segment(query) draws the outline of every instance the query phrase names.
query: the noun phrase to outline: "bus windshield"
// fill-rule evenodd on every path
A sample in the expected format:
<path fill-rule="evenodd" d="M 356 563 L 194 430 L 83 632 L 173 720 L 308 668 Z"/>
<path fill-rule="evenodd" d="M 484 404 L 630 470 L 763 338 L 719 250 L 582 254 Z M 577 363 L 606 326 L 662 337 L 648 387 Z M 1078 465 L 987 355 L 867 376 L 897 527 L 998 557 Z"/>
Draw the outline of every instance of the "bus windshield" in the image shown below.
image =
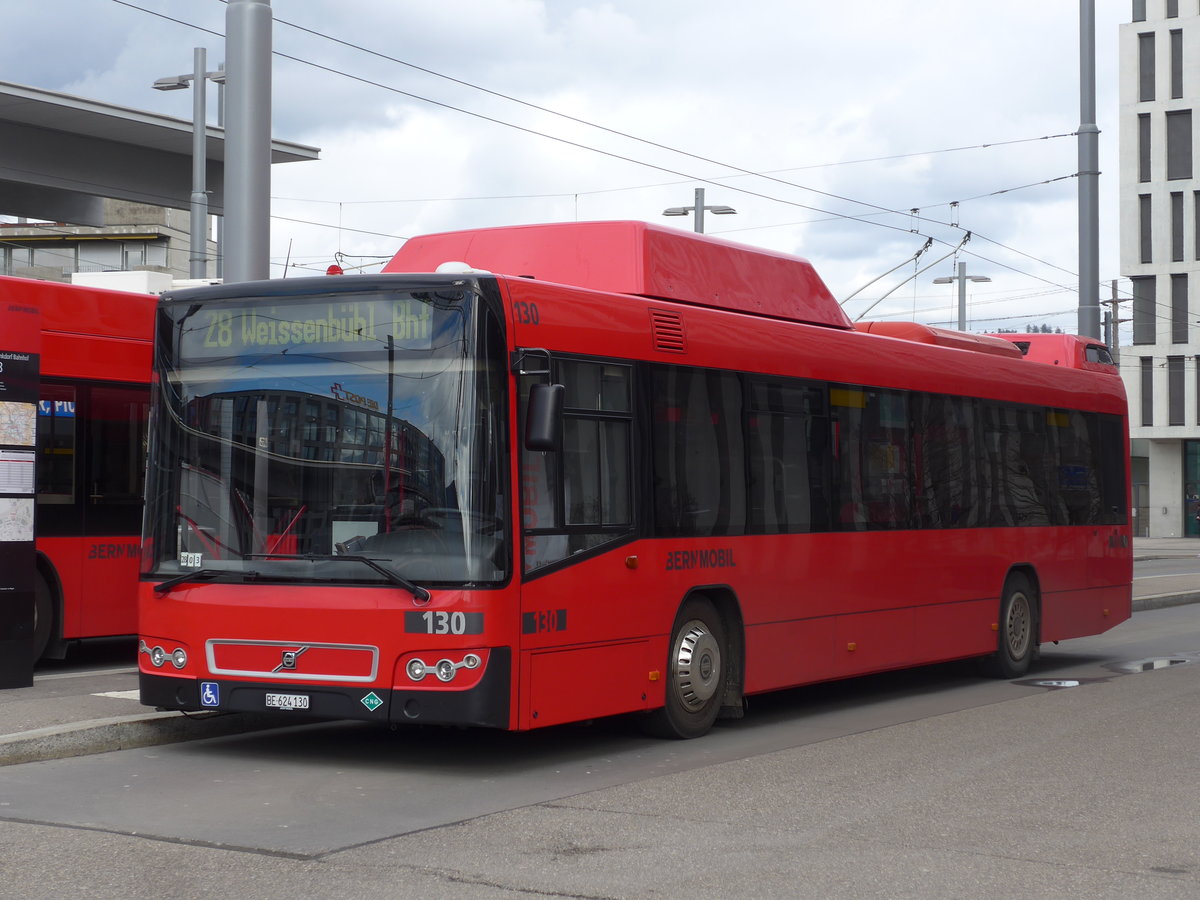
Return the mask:
<path fill-rule="evenodd" d="M 507 579 L 511 564 L 506 477 L 501 455 L 505 440 L 505 354 L 499 314 L 474 285 L 448 281 L 425 288 L 382 286 L 383 278 L 353 289 L 355 279 L 345 278 L 317 293 L 229 298 L 230 288 L 203 290 L 162 301 L 157 331 L 155 396 L 147 501 L 143 574 L 185 580 L 320 581 L 457 585 L 497 584 Z"/>

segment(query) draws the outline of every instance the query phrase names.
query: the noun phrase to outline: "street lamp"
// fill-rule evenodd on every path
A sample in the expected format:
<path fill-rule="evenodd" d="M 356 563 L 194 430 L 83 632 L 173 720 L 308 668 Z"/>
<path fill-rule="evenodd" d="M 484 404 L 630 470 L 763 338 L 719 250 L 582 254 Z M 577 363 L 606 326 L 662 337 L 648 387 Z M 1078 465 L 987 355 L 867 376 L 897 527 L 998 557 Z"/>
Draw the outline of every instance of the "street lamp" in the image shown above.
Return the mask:
<path fill-rule="evenodd" d="M 187 89 L 190 83 L 194 86 L 193 107 L 192 176 L 192 191 L 190 201 L 190 240 L 191 244 L 189 274 L 194 280 L 206 277 L 206 258 L 208 201 L 206 187 L 206 81 L 211 80 L 222 86 L 225 79 L 225 71 L 207 72 L 206 67 L 206 48 L 194 48 L 194 73 L 156 79 L 152 86 L 158 90 L 167 91 Z"/>
<path fill-rule="evenodd" d="M 694 229 L 696 233 L 704 233 L 704 212 L 708 211 L 716 215 L 723 215 L 736 214 L 736 210 L 727 205 L 709 206 L 704 205 L 705 188 L 695 188 L 695 204 L 690 207 L 673 207 L 665 209 L 662 214 L 666 216 L 683 216 L 694 212 Z"/>
<path fill-rule="evenodd" d="M 949 284 L 957 281 L 959 286 L 958 291 L 958 330 L 966 332 L 966 284 L 968 280 L 974 282 L 991 282 L 990 277 L 982 276 L 967 276 L 966 271 L 966 262 L 957 262 L 957 275 L 935 278 L 932 283 L 937 284 Z"/>

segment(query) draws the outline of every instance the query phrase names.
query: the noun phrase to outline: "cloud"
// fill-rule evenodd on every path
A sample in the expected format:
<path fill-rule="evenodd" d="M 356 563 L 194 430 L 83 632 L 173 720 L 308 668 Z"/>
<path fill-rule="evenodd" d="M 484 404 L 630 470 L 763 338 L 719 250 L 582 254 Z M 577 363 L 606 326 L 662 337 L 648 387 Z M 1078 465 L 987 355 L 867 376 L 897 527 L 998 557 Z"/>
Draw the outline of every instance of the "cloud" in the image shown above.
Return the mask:
<path fill-rule="evenodd" d="M 708 219 L 712 234 L 809 257 L 837 295 L 844 296 L 913 255 L 928 236 L 936 241 L 924 261 L 948 252 L 969 229 L 976 235 L 966 247 L 969 269 L 991 277 L 997 315 L 1047 308 L 1020 298 L 1075 282 L 1075 139 L 1024 140 L 1074 132 L 1078 122 L 1078 5 L 1029 0 L 983 5 L 951 0 L 841 4 L 708 0 L 274 0 L 273 130 L 277 137 L 322 147 L 321 161 L 274 167 L 271 252 L 279 275 L 286 259 L 323 269 L 336 253 L 386 257 L 408 236 L 425 231 L 554 220 L 634 218 L 687 227 L 687 220 L 659 218 L 665 206 L 691 205 L 694 187 L 705 186 L 707 202 L 733 205 L 738 215 Z M 205 45 L 213 68 L 224 58 L 224 29 L 226 4 L 128 0 L 145 11 L 111 0 L 53 0 L 54 17 L 43 4 L 12 4 L 0 39 L 8 79 L 187 118 L 189 96 L 149 90 L 153 78 L 190 69 L 192 46 Z M 1130 16 L 1125 0 L 1099 0 L 1097 7 L 1098 106 L 1103 168 L 1101 277 L 1118 276 L 1116 221 L 1117 26 Z M 911 311 L 951 261 L 915 281 L 905 302 Z M 507 99 L 499 94 L 605 126 L 606 131 Z M 875 298 L 895 282 L 882 278 Z M 777 173 L 766 179 L 739 171 Z"/>

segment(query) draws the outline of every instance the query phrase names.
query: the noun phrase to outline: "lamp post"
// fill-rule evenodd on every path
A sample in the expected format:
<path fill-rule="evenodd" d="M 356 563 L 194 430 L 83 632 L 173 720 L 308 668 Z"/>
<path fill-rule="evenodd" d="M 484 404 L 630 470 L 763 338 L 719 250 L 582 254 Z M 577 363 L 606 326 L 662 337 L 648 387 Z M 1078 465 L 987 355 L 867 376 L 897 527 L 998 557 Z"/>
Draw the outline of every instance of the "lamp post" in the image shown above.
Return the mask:
<path fill-rule="evenodd" d="M 152 86 L 158 90 L 166 91 L 187 89 L 192 82 L 193 89 L 192 190 L 190 200 L 190 255 L 189 276 L 194 279 L 206 278 L 207 261 L 206 257 L 208 202 L 206 186 L 206 81 L 210 80 L 223 85 L 225 75 L 224 71 L 208 72 L 206 68 L 206 48 L 194 48 L 194 73 L 156 79 Z"/>
<path fill-rule="evenodd" d="M 723 215 L 736 214 L 736 210 L 727 205 L 709 206 L 704 205 L 705 188 L 695 188 L 695 205 L 688 207 L 673 207 L 665 209 L 662 214 L 666 216 L 683 216 L 694 212 L 694 229 L 696 233 L 704 233 L 704 212 L 708 211 L 716 215 Z"/>
<path fill-rule="evenodd" d="M 946 284 L 958 281 L 958 330 L 966 332 L 966 284 L 968 280 L 974 282 L 991 282 L 990 276 L 967 276 L 966 271 L 966 262 L 958 262 L 957 267 L 957 275 L 937 278 L 933 280 L 933 284 Z"/>

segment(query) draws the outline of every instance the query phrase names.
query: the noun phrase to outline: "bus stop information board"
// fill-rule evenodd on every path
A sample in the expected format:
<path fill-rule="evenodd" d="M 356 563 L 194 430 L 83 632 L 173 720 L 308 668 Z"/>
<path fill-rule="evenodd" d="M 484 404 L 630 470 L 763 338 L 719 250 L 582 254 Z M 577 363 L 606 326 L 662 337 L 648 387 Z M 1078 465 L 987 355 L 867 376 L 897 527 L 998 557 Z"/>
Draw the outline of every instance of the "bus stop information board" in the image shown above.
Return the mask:
<path fill-rule="evenodd" d="M 34 531 L 36 462 L 35 451 L 39 371 L 40 323 L 37 309 L 9 301 L 0 294 L 0 688 L 26 687 L 33 683 L 35 535 Z"/>

